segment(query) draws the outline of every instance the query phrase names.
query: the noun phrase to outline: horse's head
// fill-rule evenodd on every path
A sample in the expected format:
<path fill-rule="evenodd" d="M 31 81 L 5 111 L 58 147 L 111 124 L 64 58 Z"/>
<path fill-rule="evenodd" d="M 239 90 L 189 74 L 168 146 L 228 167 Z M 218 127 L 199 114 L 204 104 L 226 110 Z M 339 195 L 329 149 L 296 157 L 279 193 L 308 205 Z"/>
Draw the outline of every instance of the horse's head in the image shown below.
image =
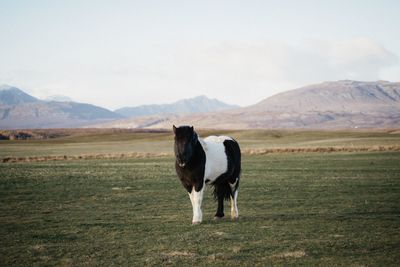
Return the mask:
<path fill-rule="evenodd" d="M 177 162 L 180 167 L 185 167 L 186 165 L 191 159 L 193 155 L 195 147 L 198 141 L 198 137 L 192 126 L 191 127 L 187 126 L 181 126 L 176 128 L 174 124 L 173 129 L 175 136 L 175 141 L 174 150 Z"/>

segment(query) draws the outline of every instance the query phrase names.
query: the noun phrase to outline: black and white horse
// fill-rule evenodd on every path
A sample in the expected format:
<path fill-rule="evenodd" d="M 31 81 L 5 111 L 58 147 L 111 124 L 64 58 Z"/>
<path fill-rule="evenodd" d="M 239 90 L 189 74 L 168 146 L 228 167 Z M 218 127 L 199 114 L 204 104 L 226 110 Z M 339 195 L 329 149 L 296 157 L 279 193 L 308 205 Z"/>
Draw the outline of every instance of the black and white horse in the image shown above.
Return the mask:
<path fill-rule="evenodd" d="M 224 217 L 224 199 L 230 199 L 231 203 L 231 215 L 232 219 L 238 219 L 239 215 L 237 205 L 238 190 L 241 168 L 241 152 L 238 143 L 232 138 L 225 136 L 210 136 L 204 139 L 199 138 L 193 127 L 185 126 L 177 127 L 173 126 L 173 130 L 175 135 L 175 143 L 174 148 L 176 159 L 175 166 L 177 174 L 186 190 L 188 191 L 193 209 L 193 224 L 199 224 L 202 220 L 202 212 L 201 207 L 205 185 L 210 183 L 214 188 L 214 196 L 218 201 L 218 208 L 215 217 L 217 219 Z"/>

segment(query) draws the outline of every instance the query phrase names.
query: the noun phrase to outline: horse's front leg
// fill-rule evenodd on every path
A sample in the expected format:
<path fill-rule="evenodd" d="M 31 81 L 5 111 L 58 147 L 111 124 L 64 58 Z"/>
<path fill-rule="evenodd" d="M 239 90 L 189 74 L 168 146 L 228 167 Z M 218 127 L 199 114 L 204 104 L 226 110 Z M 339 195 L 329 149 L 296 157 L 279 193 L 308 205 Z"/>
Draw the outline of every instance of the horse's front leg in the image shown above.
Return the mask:
<path fill-rule="evenodd" d="M 194 186 L 192 189 L 192 191 L 193 192 L 189 193 L 190 199 L 192 203 L 193 211 L 193 215 L 192 224 L 200 224 L 202 221 L 202 212 L 201 207 L 203 196 L 204 186 L 199 190 L 201 191 L 196 191 Z"/>

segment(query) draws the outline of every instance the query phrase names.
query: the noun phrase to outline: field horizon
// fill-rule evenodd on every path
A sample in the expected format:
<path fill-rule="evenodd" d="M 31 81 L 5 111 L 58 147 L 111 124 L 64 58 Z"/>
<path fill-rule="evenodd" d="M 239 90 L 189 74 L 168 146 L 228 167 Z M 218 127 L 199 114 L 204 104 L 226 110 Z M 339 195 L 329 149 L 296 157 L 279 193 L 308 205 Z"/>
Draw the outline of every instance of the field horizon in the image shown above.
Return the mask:
<path fill-rule="evenodd" d="M 70 129 L 42 129 L 20 130 L 6 130 L 0 131 L 0 135 L 13 140 L 0 140 L 0 161 L 4 162 L 31 161 L 65 160 L 83 159 L 155 157 L 173 155 L 173 135 L 172 130 L 160 129 L 118 129 L 72 128 Z M 390 151 L 400 151 L 400 129 L 380 129 L 322 130 L 265 130 L 261 129 L 251 130 L 234 130 L 202 129 L 196 130 L 201 138 L 211 135 L 228 135 L 240 142 L 242 153 L 252 155 L 274 153 L 318 153 L 341 152 Z M 19 136 L 24 139 L 19 140 Z"/>

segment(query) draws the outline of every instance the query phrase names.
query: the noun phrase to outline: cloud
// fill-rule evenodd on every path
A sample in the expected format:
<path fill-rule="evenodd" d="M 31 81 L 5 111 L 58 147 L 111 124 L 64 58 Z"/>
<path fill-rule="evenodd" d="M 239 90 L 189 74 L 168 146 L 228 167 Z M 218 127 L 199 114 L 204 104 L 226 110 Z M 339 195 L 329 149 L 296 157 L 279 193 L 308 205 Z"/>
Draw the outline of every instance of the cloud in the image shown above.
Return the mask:
<path fill-rule="evenodd" d="M 364 38 L 353 39 L 328 43 L 326 42 L 313 43 L 306 46 L 293 46 L 283 43 L 229 43 L 194 45 L 187 45 L 179 48 L 177 66 L 180 72 L 187 74 L 192 78 L 198 78 L 197 81 L 224 79 L 232 79 L 237 81 L 250 82 L 269 80 L 282 81 L 294 83 L 307 81 L 314 76 L 313 80 L 338 79 L 351 78 L 365 80 L 372 80 L 381 78 L 381 71 L 399 63 L 398 57 L 374 41 Z"/>
<path fill-rule="evenodd" d="M 0 77 L 8 77 L 4 82 L 38 90 L 43 90 L 42 95 L 57 94 L 66 95 L 79 101 L 92 103 L 114 108 L 129 105 L 135 105 L 151 103 L 166 103 L 203 94 L 236 104 L 246 105 L 253 104 L 267 97 L 282 91 L 296 88 L 305 85 L 330 80 L 352 79 L 359 80 L 400 79 L 399 72 L 400 67 L 399 58 L 377 42 L 364 38 L 357 38 L 332 42 L 322 41 L 298 45 L 275 41 L 253 42 L 183 42 L 177 45 L 159 45 L 143 50 L 131 51 L 123 57 L 110 57 L 102 62 L 88 62 L 78 67 L 74 64 L 61 64 L 51 70 L 38 68 L 33 71 L 0 71 Z M 41 95 L 38 91 L 36 95 Z"/>
<path fill-rule="evenodd" d="M 379 44 L 369 39 L 363 38 L 354 39 L 337 42 L 331 45 L 328 50 L 329 64 L 334 70 L 340 74 L 349 78 L 365 80 L 376 80 L 380 78 L 382 70 L 393 66 L 399 63 L 398 57 Z"/>
<path fill-rule="evenodd" d="M 164 76 L 174 80 L 180 80 L 175 85 L 185 86 L 194 92 L 200 90 L 204 90 L 211 95 L 238 103 L 244 103 L 255 102 L 280 91 L 291 89 L 307 84 L 331 80 L 353 79 L 358 80 L 373 80 L 386 79 L 387 70 L 400 65 L 398 57 L 373 40 L 364 38 L 351 39 L 332 42 L 315 42 L 300 46 L 277 42 L 247 43 L 232 42 L 216 43 L 183 43 L 177 47 L 173 56 L 173 61 L 166 65 L 166 69 L 159 71 L 168 73 Z"/>

